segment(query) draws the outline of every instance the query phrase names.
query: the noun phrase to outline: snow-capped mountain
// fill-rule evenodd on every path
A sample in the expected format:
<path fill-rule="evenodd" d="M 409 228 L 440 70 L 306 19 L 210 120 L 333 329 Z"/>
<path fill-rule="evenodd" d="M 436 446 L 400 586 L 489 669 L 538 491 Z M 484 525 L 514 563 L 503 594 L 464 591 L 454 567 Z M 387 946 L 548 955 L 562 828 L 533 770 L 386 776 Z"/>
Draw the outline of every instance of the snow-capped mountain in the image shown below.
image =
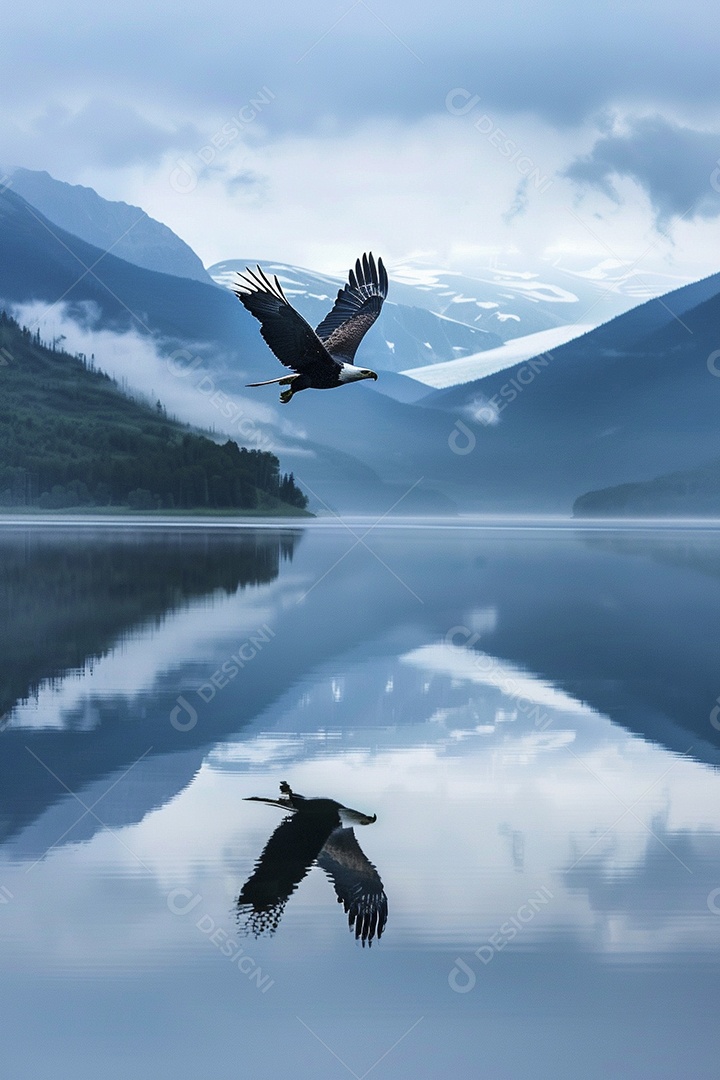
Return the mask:
<path fill-rule="evenodd" d="M 570 259 L 543 260 L 534 266 L 518 256 L 503 255 L 470 275 L 433 266 L 423 259 L 412 259 L 389 267 L 393 296 L 399 303 L 411 303 L 447 317 L 492 331 L 506 341 L 567 324 L 602 324 L 641 302 L 687 283 L 687 277 L 649 273 L 612 259 L 591 262 Z"/>
<path fill-rule="evenodd" d="M 391 267 L 391 299 L 362 345 L 362 360 L 383 373 L 377 384 L 351 387 L 332 395 L 302 393 L 289 411 L 277 405 L 277 387 L 246 390 L 246 385 L 283 373 L 262 339 L 256 322 L 226 288 L 244 261 L 212 267 L 220 286 L 140 268 L 57 227 L 10 189 L 0 190 L 0 299 L 49 340 L 69 334 L 73 350 L 96 354 L 99 367 L 157 397 L 180 417 L 252 445 L 266 439 L 323 511 L 381 512 L 401 505 L 403 513 L 446 513 L 454 507 L 473 512 L 568 512 L 579 493 L 687 469 L 718 457 L 717 423 L 719 384 L 707 362 L 716 353 L 720 274 L 638 306 L 569 344 L 548 346 L 533 335 L 579 332 L 581 302 L 593 297 L 627 308 L 633 302 L 628 290 L 651 285 L 616 269 L 577 272 L 578 288 L 572 293 L 565 269 L 561 280 L 526 271 L 514 293 L 505 284 L 504 311 L 517 333 L 508 339 L 429 309 L 428 303 L 448 304 L 457 293 L 477 304 L 499 303 L 500 284 L 471 294 L 468 277 L 442 274 L 461 286 L 449 298 L 427 276 L 422 287 L 397 280 Z M 330 308 L 341 279 L 260 260 L 267 272 L 277 272 L 291 300 L 315 324 Z M 434 389 L 417 381 L 417 372 L 442 364 L 460 382 L 455 366 L 506 363 L 512 353 L 515 366 L 458 386 Z M 546 356 L 527 370 L 516 350 L 529 348 Z M 521 312 L 536 313 L 535 330 L 523 325 Z M 536 327 L 560 310 L 567 316 L 540 330 Z M 77 263 L 98 268 L 93 274 L 78 274 Z M 473 307 L 464 301 L 449 310 Z"/>
<path fill-rule="evenodd" d="M 397 298 L 394 280 L 391 285 L 391 296 L 383 307 L 382 333 L 370 334 L 363 343 L 363 363 L 384 371 L 395 372 L 456 359 L 501 346 L 503 338 L 494 328 L 475 326 L 434 311 L 418 302 L 413 290 L 403 290 L 403 299 Z M 344 284 L 343 280 L 291 265 L 258 259 L 235 259 L 218 263 L 208 269 L 216 283 L 231 289 L 238 273 L 259 262 L 266 274 L 277 276 L 288 299 L 313 326 L 319 324 L 333 304 L 339 288 Z"/>
<path fill-rule="evenodd" d="M 513 366 L 520 362 L 542 355 L 592 330 L 594 324 L 569 324 L 511 339 L 497 348 L 438 364 L 408 369 L 400 374 L 412 379 L 421 385 L 435 389 L 444 389 L 473 382 Z"/>
<path fill-rule="evenodd" d="M 517 269 L 509 259 L 501 266 L 490 266 L 473 276 L 435 268 L 420 259 L 389 266 L 390 296 L 383 309 L 382 336 L 370 335 L 363 344 L 365 362 L 374 368 L 409 378 L 421 386 L 415 389 L 404 377 L 385 381 L 377 390 L 401 401 L 417 401 L 425 388 L 441 389 L 467 383 L 563 344 L 673 286 L 685 284 L 685 279 L 646 274 L 609 259 L 595 265 L 578 264 L 577 268 L 546 262 L 538 269 Z M 288 264 L 252 259 L 232 259 L 210 266 L 209 273 L 216 283 L 231 289 L 238 273 L 259 262 L 266 273 L 277 275 L 287 296 L 312 325 L 320 323 L 345 280 Z"/>

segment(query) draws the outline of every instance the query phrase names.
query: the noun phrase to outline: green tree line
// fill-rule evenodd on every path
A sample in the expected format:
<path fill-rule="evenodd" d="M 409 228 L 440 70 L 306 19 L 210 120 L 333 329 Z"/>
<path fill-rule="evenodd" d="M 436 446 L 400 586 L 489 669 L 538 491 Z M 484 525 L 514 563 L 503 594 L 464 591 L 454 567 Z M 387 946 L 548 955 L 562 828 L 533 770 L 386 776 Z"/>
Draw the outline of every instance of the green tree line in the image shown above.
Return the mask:
<path fill-rule="evenodd" d="M 283 506 L 304 509 L 308 502 L 291 474 L 282 474 L 278 458 L 270 452 L 241 447 L 229 439 L 222 445 L 166 416 L 159 402 L 155 409 L 124 394 L 112 378 L 97 370 L 83 355 L 75 356 L 43 342 L 5 312 L 0 312 L 0 505 L 56 509 L 73 506 L 126 506 L 136 509 L 238 509 L 265 512 L 281 511 Z"/>

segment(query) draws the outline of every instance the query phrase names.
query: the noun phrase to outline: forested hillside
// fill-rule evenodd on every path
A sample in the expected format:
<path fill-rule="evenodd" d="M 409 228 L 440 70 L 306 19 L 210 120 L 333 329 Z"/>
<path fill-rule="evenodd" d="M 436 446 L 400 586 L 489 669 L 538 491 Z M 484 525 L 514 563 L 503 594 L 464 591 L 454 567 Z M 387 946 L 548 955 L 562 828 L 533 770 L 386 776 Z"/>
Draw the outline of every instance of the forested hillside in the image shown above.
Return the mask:
<path fill-rule="evenodd" d="M 260 513 L 303 511 L 308 501 L 289 474 L 281 475 L 279 459 L 271 453 L 243 448 L 229 440 L 221 445 L 168 417 L 159 401 L 154 407 L 130 398 L 106 375 L 94 369 L 93 361 L 48 347 L 4 312 L 0 312 L 0 505 L 55 509 L 78 506 L 124 506 L 139 510 L 196 508 L 254 510 Z"/>

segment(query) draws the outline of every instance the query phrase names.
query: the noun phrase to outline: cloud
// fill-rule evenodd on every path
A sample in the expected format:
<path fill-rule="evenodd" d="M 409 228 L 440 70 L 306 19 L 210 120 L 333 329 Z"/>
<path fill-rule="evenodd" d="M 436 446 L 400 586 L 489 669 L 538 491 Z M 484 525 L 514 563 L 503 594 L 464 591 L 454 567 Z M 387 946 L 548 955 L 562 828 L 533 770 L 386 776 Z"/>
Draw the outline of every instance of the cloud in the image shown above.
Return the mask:
<path fill-rule="evenodd" d="M 44 10 L 40 23 L 32 5 L 7 10 L 3 25 L 5 110 L 15 112 L 56 100 L 81 101 L 109 93 L 140 108 L 150 106 L 183 117 L 209 117 L 208 134 L 246 105 L 261 86 L 269 87 L 277 99 L 266 120 L 275 131 L 342 130 L 373 118 L 415 119 L 442 110 L 446 92 L 459 84 L 482 96 L 483 108 L 532 113 L 559 125 L 578 124 L 605 104 L 635 100 L 717 107 L 717 83 L 712 10 L 699 0 L 686 0 L 680 19 L 675 0 L 627 0 L 622 6 L 582 5 L 573 0 L 547 0 L 541 6 L 524 1 L 486 11 L 471 0 L 451 0 L 441 7 L 432 0 L 343 0 L 318 0 L 312 5 L 267 5 L 257 17 L 236 19 L 222 0 L 193 4 L 185 0 L 142 7 L 136 3 L 101 11 L 88 0 L 69 0 L 55 10 Z M 25 44 L 32 35 L 34 64 L 28 64 Z"/>
<path fill-rule="evenodd" d="M 278 445 L 278 430 L 292 437 L 279 422 L 276 410 L 250 398 L 225 389 L 223 380 L 200 355 L 200 345 L 165 355 L 156 341 L 133 330 L 119 333 L 100 327 L 100 312 L 95 304 L 87 302 L 71 307 L 64 303 L 48 308 L 43 302 L 35 301 L 13 306 L 13 314 L 24 325 L 39 329 L 43 340 L 58 339 L 62 347 L 70 353 L 93 356 L 96 367 L 117 380 L 121 388 L 152 405 L 159 399 L 171 415 L 205 430 L 213 430 L 251 448 L 292 454 L 292 449 Z"/>
<path fill-rule="evenodd" d="M 267 196 L 268 178 L 252 171 L 247 170 L 225 178 L 224 182 L 226 191 L 230 197 L 244 197 L 247 201 L 262 202 Z"/>
<path fill-rule="evenodd" d="M 646 193 L 653 207 L 657 227 L 663 231 L 676 219 L 714 218 L 720 216 L 720 133 L 683 127 L 658 115 L 632 119 L 622 133 L 603 134 L 587 156 L 576 158 L 563 174 L 580 185 L 598 188 L 617 203 L 621 203 L 621 197 L 613 181 L 617 178 L 628 177 L 637 183 Z"/>
<path fill-rule="evenodd" d="M 238 139 L 218 153 L 208 168 L 196 158 L 185 157 L 198 181 L 187 196 L 170 184 L 176 157 L 150 177 L 145 173 L 126 178 L 124 185 L 103 193 L 141 204 L 148 213 L 166 222 L 201 255 L 206 265 L 230 258 L 266 258 L 344 275 L 360 250 L 378 250 L 389 262 L 421 248 L 446 265 L 458 243 L 465 245 L 471 240 L 491 248 L 518 242 L 519 230 L 537 235 L 537 249 L 556 238 L 550 204 L 565 206 L 570 186 L 539 190 L 533 179 L 526 184 L 527 213 L 517 215 L 510 237 L 502 217 L 523 174 L 475 124 L 485 113 L 479 108 L 465 116 L 442 115 L 411 124 L 378 121 L 341 134 L 280 136 L 265 144 L 249 146 Z M 575 143 L 524 120 L 513 120 L 498 113 L 492 119 L 518 147 L 526 148 L 541 177 L 550 176 L 571 158 Z"/>
<path fill-rule="evenodd" d="M 53 101 L 25 122 L 8 125 L 3 133 L 4 157 L 17 163 L 42 165 L 59 157 L 64 160 L 66 170 L 74 164 L 117 169 L 140 164 L 157 165 L 167 152 L 193 149 L 201 144 L 203 136 L 193 124 L 185 122 L 158 123 L 148 119 L 134 105 L 104 98 L 92 98 L 76 110 Z"/>
<path fill-rule="evenodd" d="M 503 220 L 506 224 L 510 224 L 516 217 L 520 216 L 526 212 L 529 200 L 529 181 L 526 176 L 518 183 L 512 203 L 503 216 Z"/>
<path fill-rule="evenodd" d="M 698 0 L 687 0 L 680 19 L 675 0 L 627 0 L 621 5 L 577 5 L 576 0 L 549 0 L 540 6 L 527 0 L 486 11 L 470 0 L 451 0 L 443 7 L 429 0 L 318 0 L 312 5 L 267 6 L 254 18 L 233 19 L 222 0 L 117 6 L 101 11 L 88 0 L 69 0 L 38 18 L 32 6 L 13 5 L 2 24 L 6 58 L 0 136 L 3 164 L 48 170 L 60 179 L 92 186 L 105 196 L 140 205 L 188 241 L 207 264 L 231 257 L 254 255 L 339 271 L 370 243 L 398 260 L 422 248 L 447 264 L 478 270 L 477 251 L 518 249 L 532 257 L 544 251 L 611 250 L 631 259 L 644 242 L 651 210 L 643 198 L 599 225 L 595 212 L 606 204 L 598 185 L 582 207 L 599 241 L 567 212 L 572 184 L 555 173 L 587 150 L 587 127 L 600 112 L 659 113 L 698 128 L 717 124 L 719 102 L 713 11 Z M 693 263 L 687 274 L 711 273 L 720 225 L 698 214 L 699 226 L 683 228 L 674 257 Z M 458 86 L 478 103 L 467 115 L 451 115 L 445 99 Z M 527 160 L 554 184 L 548 192 L 532 179 L 522 185 L 518 162 Z M 487 115 L 510 142 L 497 144 L 476 126 Z M 501 148 L 511 142 L 524 154 L 516 160 Z M 27 63 L 24 43 L 33 40 L 33 63 Z"/>

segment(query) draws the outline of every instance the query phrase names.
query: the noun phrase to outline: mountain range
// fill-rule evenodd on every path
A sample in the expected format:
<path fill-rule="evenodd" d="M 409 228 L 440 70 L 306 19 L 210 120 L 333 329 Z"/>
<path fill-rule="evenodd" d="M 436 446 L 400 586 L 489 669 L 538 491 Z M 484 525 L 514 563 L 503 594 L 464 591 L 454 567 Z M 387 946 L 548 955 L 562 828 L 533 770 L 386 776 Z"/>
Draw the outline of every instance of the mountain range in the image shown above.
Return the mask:
<path fill-rule="evenodd" d="M 118 257 L 144 268 L 176 276 L 194 279 L 209 284 L 211 280 L 200 259 L 193 250 L 165 225 L 153 219 L 141 208 L 116 201 L 111 202 L 100 197 L 93 189 L 56 180 L 44 171 L 15 168 L 8 173 L 12 189 L 55 225 L 102 250 L 110 250 Z"/>
<path fill-rule="evenodd" d="M 339 731 L 340 705 L 329 692 L 332 673 L 363 657 L 362 678 L 354 682 L 348 721 L 354 734 L 366 724 L 373 729 L 373 746 L 383 736 L 377 719 L 384 715 L 391 745 L 397 746 L 405 731 L 427 723 L 430 744 L 438 739 L 439 708 L 452 712 L 451 726 L 473 734 L 478 721 L 468 703 L 467 686 L 450 671 L 428 675 L 407 662 L 414 649 L 446 635 L 449 614 L 480 598 L 500 615 L 486 627 L 478 657 L 497 657 L 642 737 L 716 767 L 720 759 L 719 736 L 707 718 L 717 698 L 715 613 L 720 595 L 720 567 L 713 542 L 663 533 L 652 537 L 587 536 L 555 546 L 554 574 L 537 574 L 544 552 L 529 560 L 484 542 L 484 556 L 456 564 L 452 574 L 433 575 L 433 550 L 410 544 L 407 554 L 409 580 L 426 582 L 424 606 L 405 589 L 379 603 L 361 603 L 358 598 L 373 594 L 374 560 L 341 561 L 332 589 L 310 589 L 306 603 L 297 604 L 297 580 L 290 575 L 272 588 L 287 560 L 296 567 L 303 527 L 284 532 L 249 529 L 208 538 L 194 529 L 180 536 L 156 529 L 144 539 L 140 561 L 136 538 L 128 531 L 102 537 L 88 529 L 70 545 L 58 529 L 0 537 L 0 614 L 14 611 L 13 631 L 0 658 L 1 709 L 9 717 L 15 704 L 31 701 L 42 686 L 61 686 L 123 643 L 131 644 L 143 627 L 168 625 L 170 647 L 139 673 L 139 683 L 58 698 L 63 724 L 12 723 L 3 730 L 4 753 L 0 759 L 0 844 L 56 805 L 73 803 L 55 777 L 37 764 L 47 760 L 74 792 L 107 792 L 113 778 L 142 758 L 151 771 L 103 803 L 102 819 L 111 826 L 137 820 L 184 788 L 212 746 L 263 729 L 266 709 L 285 718 L 294 739 L 275 743 L 285 768 L 306 732 L 322 750 L 328 731 Z M 202 721 L 185 729 L 168 721 L 183 694 L 209 676 L 206 652 L 179 654 L 172 617 L 186 613 L 196 642 L 204 641 L 212 600 L 245 591 L 274 629 L 273 648 L 259 651 L 243 673 L 242 692 L 216 695 L 203 710 Z M 75 809 L 65 825 L 47 821 L 47 839 L 29 837 L 33 858 L 43 854 L 53 841 L 80 842 L 99 826 L 95 818 L 73 828 L 81 813 Z M 513 734 L 540 735 L 532 720 L 518 715 Z M 389 674 L 401 690 L 402 709 L 386 694 Z M 328 677 L 320 695 L 307 677 L 324 669 Z M 512 745 L 499 733 L 498 745 L 508 751 Z M 683 589 L 668 587 L 682 577 Z"/>
<path fill-rule="evenodd" d="M 362 345 L 362 361 L 380 372 L 379 383 L 355 385 L 330 395 L 303 393 L 286 409 L 278 405 L 274 386 L 247 392 L 244 383 L 273 377 L 279 371 L 255 324 L 227 289 L 236 269 L 258 262 L 280 277 L 292 303 L 314 324 L 330 307 L 340 280 L 262 258 L 229 260 L 201 272 L 182 240 L 135 208 L 108 202 L 90 190 L 61 184 L 46 175 L 17 170 L 0 194 L 0 300 L 14 310 L 41 309 L 41 318 L 98 339 L 97 365 L 122 379 L 119 359 L 102 352 L 111 336 L 148 349 L 125 377 L 162 398 L 187 390 L 185 398 L 167 402 L 182 418 L 215 425 L 219 435 L 237 436 L 192 371 L 251 420 L 253 435 L 266 440 L 310 495 L 312 510 L 425 513 L 467 512 L 568 513 L 583 492 L 648 481 L 665 474 L 700 468 L 720 455 L 716 421 L 720 384 L 708 360 L 717 348 L 716 327 L 720 309 L 720 274 L 692 283 L 617 314 L 649 289 L 644 279 L 627 278 L 615 265 L 584 272 L 556 266 L 540 271 L 492 270 L 474 279 L 420 265 L 391 268 L 391 299 Z M 530 358 L 551 331 L 566 337 L 611 314 L 607 322 Z M 129 212 L 135 213 L 136 252 L 119 240 Z M 423 372 L 440 370 L 441 390 L 422 382 Z M 475 379 L 466 359 L 484 361 L 487 374 Z M 173 371 L 171 359 L 180 349 L 188 367 Z M 462 379 L 452 373 L 465 363 Z"/>

